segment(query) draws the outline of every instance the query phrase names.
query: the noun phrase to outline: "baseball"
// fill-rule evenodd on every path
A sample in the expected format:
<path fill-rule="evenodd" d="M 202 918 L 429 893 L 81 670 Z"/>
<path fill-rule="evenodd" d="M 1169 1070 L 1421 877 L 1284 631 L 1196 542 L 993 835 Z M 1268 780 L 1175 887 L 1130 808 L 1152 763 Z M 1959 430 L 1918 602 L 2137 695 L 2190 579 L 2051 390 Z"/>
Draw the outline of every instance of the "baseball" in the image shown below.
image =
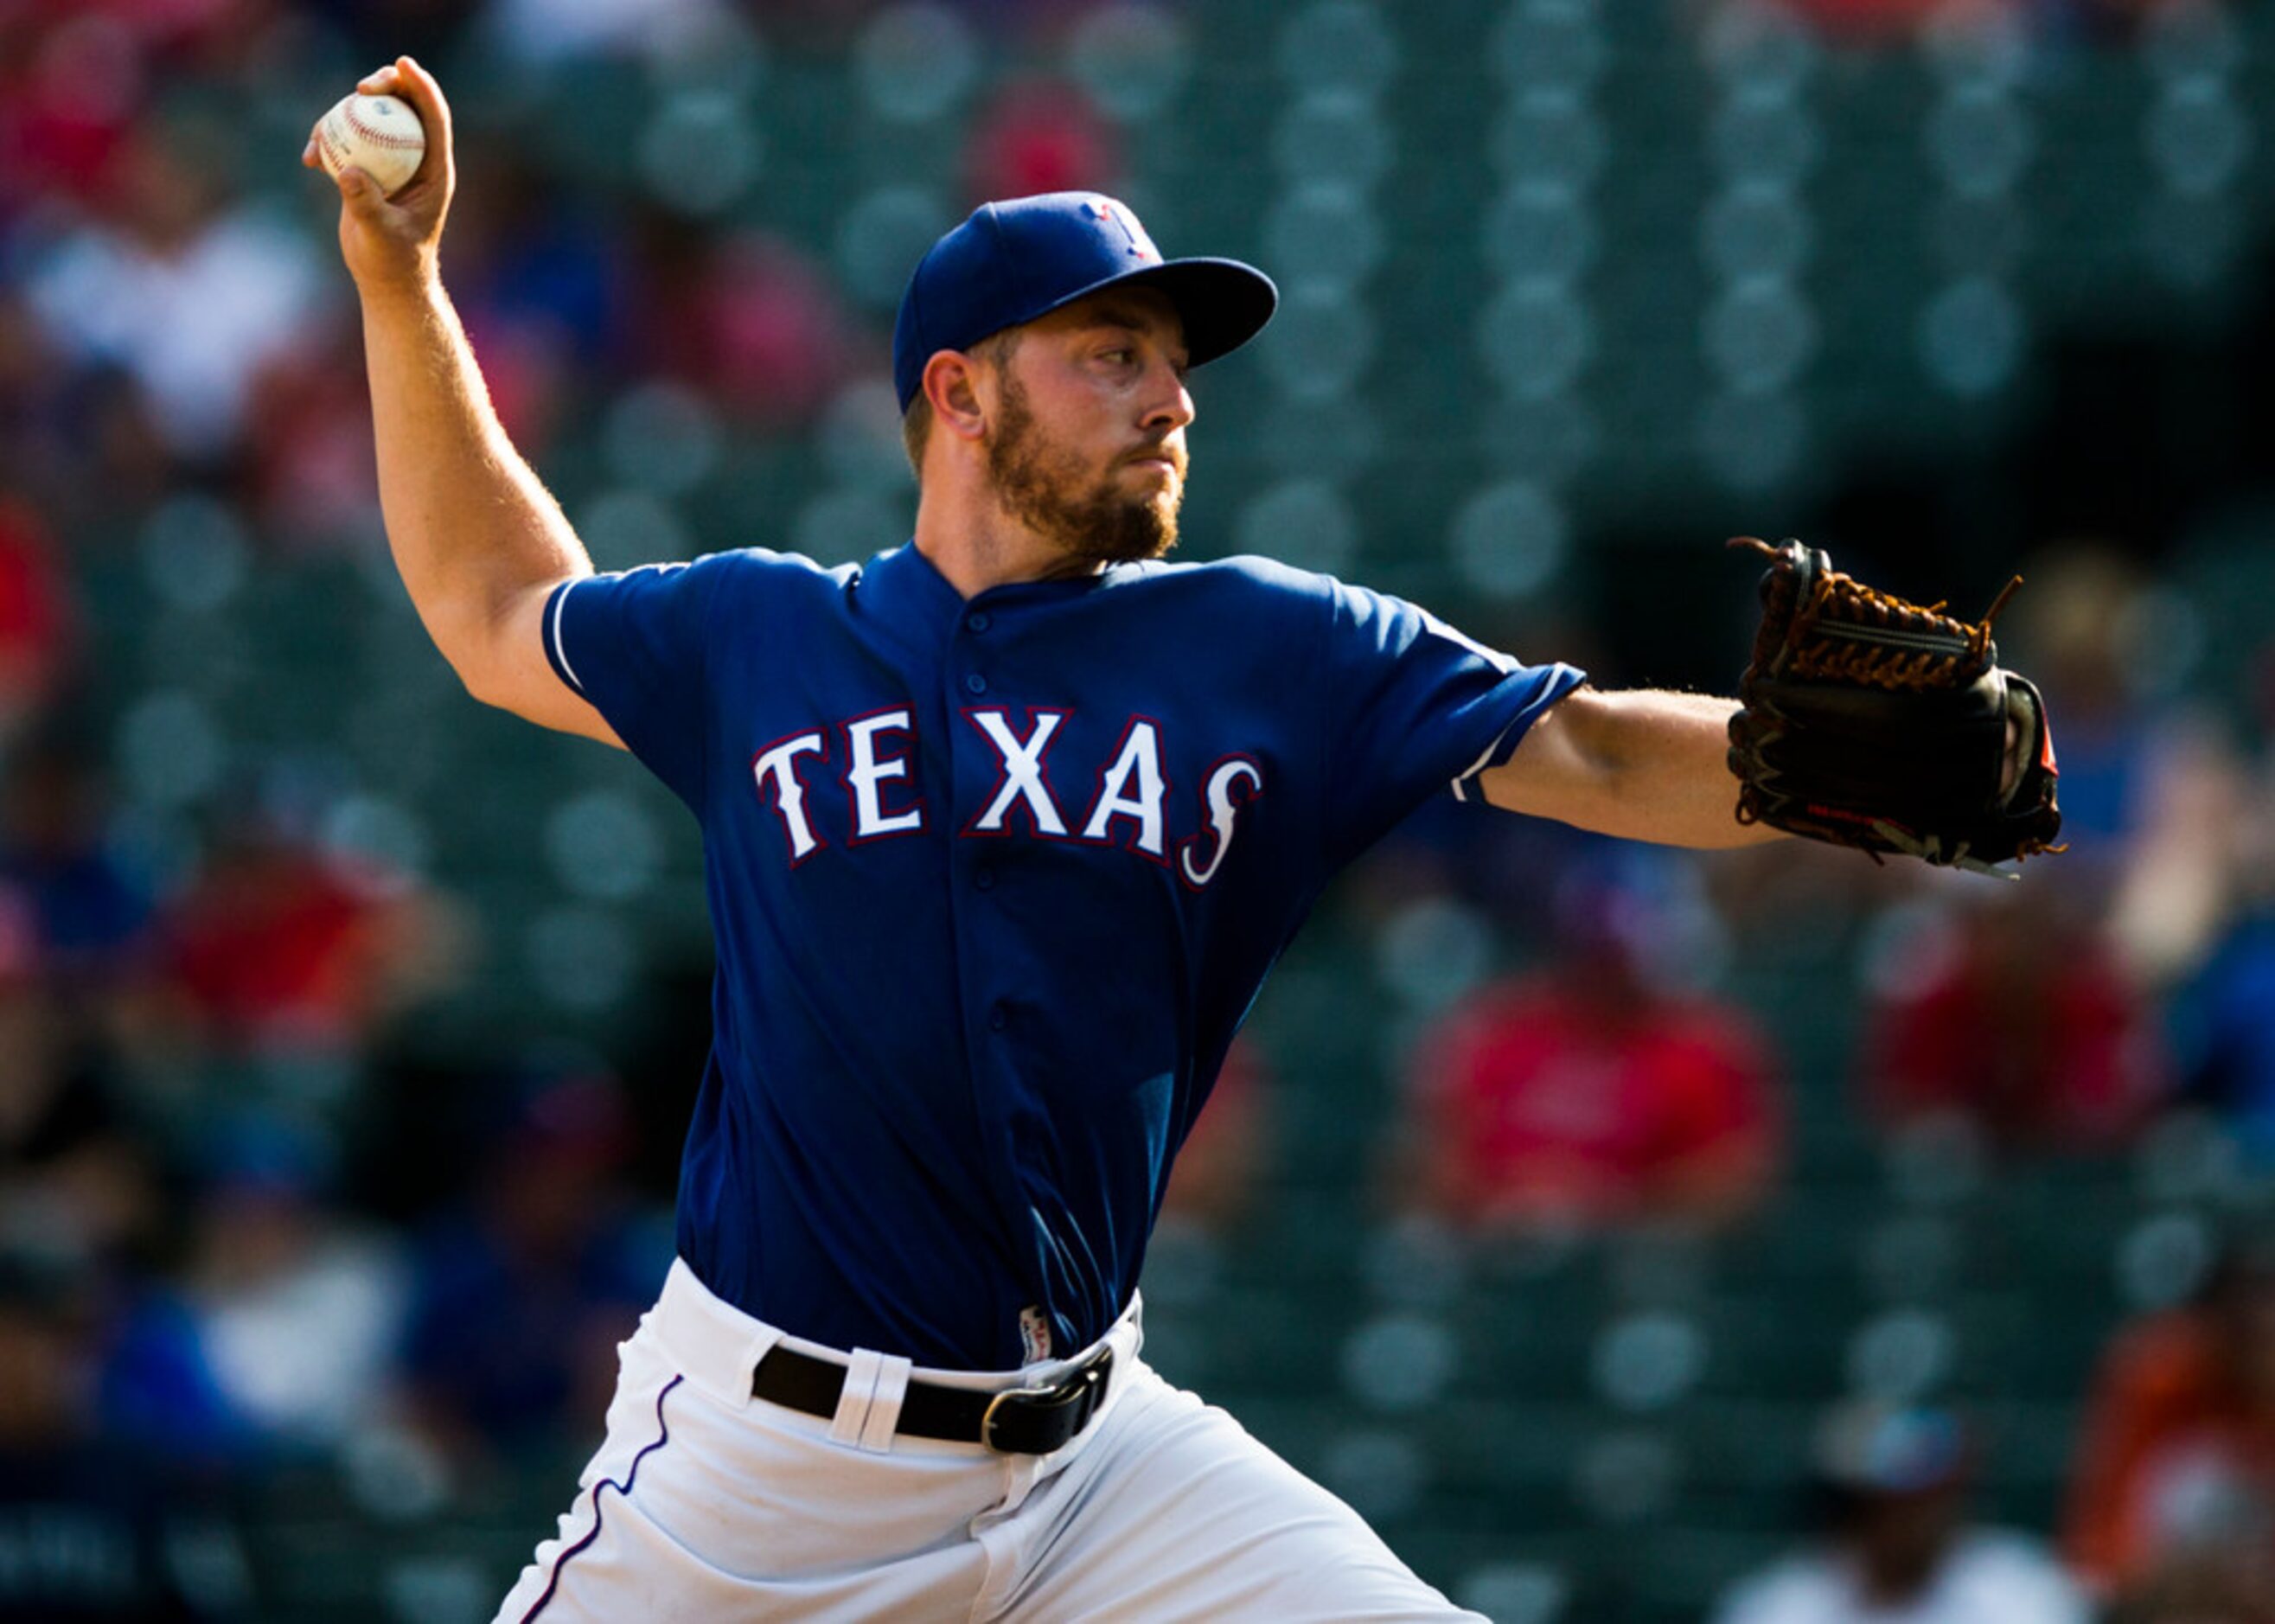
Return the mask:
<path fill-rule="evenodd" d="M 408 103 L 393 96 L 356 94 L 346 95 L 324 116 L 317 133 L 318 155 L 326 170 L 336 178 L 345 167 L 359 168 L 370 175 L 384 194 L 392 195 L 407 184 L 418 169 L 426 150 L 426 133 L 418 115 Z"/>

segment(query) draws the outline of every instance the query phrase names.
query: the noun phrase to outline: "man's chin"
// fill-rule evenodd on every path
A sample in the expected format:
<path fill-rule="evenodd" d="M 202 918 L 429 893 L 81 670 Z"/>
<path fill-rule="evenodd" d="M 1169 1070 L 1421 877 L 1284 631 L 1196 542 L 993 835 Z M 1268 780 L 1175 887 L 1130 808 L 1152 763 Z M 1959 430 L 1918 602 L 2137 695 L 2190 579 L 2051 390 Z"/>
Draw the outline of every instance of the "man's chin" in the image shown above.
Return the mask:
<path fill-rule="evenodd" d="M 1078 550 L 1082 555 L 1098 563 L 1107 564 L 1136 563 L 1159 559 L 1168 555 L 1176 545 L 1177 534 L 1173 527 L 1166 530 L 1150 529 L 1141 532 L 1127 532 L 1104 536 L 1094 534 Z"/>
<path fill-rule="evenodd" d="M 1178 502 L 1175 493 L 1167 493 L 1150 502 L 1135 504 L 1100 504 L 1082 522 L 1062 533 L 1070 553 L 1103 563 L 1131 563 L 1160 558 L 1174 548 L 1178 539 Z"/>

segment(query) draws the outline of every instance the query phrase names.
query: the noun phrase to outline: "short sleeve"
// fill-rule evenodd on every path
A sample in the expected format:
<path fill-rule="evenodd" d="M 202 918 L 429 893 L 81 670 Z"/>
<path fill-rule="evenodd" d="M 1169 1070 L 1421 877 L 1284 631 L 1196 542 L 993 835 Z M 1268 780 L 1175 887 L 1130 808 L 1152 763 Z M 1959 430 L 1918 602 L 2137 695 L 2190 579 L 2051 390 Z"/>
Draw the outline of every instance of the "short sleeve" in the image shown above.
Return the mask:
<path fill-rule="evenodd" d="M 1584 673 L 1567 664 L 1531 666 L 1481 646 L 1409 601 L 1335 582 L 1322 684 L 1327 703 L 1326 767 L 1330 802 L 1328 856 L 1338 864 L 1357 855 L 1435 794 L 1448 791 L 1467 799 L 1476 775 L 1505 761 L 1538 714 L 1584 680 Z"/>
<path fill-rule="evenodd" d="M 581 578 L 557 587 L 546 605 L 543 629 L 547 655 L 560 679 L 597 709 L 631 752 L 693 808 L 701 802 L 707 723 L 707 625 L 717 574 L 715 559 L 691 564 L 665 564 Z"/>

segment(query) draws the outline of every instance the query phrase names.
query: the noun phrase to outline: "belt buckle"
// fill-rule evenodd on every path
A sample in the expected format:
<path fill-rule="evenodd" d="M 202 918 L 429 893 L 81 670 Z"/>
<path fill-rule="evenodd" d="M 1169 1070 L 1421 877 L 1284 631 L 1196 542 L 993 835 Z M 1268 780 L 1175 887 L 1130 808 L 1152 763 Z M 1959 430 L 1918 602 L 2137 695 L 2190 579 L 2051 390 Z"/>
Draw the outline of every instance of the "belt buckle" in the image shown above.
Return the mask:
<path fill-rule="evenodd" d="M 1105 1378 L 1112 1364 L 1112 1348 L 1107 1346 L 1069 1372 L 1065 1379 L 1053 1386 L 1009 1388 L 993 1395 L 984 1411 L 980 1425 L 980 1442 L 993 1453 L 1006 1454 L 1024 1453 L 998 1443 L 994 1431 L 1000 1413 L 1008 1401 L 1021 1401 L 1054 1407 L 1077 1402 L 1087 1390 L 1095 1388 Z M 1094 1411 L 1097 1400 L 1093 1394 L 1090 1409 Z M 1090 1416 L 1086 1412 L 1081 1424 L 1085 1425 Z"/>
<path fill-rule="evenodd" d="M 980 1428 L 980 1440 L 989 1451 L 1001 1454 L 1019 1453 L 997 1442 L 994 1431 L 1000 1409 L 1009 1401 L 1015 1399 L 1049 1398 L 1056 1389 L 1047 1388 L 1015 1388 L 1004 1390 L 993 1396 L 984 1410 Z"/>

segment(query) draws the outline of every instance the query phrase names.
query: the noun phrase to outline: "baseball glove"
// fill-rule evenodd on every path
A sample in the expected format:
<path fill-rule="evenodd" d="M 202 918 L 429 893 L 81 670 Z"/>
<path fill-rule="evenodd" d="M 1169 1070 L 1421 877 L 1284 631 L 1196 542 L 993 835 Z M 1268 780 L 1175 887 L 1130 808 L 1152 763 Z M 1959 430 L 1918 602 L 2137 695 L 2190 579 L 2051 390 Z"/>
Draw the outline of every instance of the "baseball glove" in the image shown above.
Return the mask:
<path fill-rule="evenodd" d="M 1991 624 L 2022 581 L 2012 581 L 1979 623 L 1969 623 L 1872 588 L 1832 568 L 1825 554 L 1789 540 L 1776 548 L 1750 536 L 1729 543 L 1759 551 L 1771 561 L 1759 586 L 1765 611 L 1729 729 L 1729 767 L 1741 783 L 1737 819 L 1867 851 L 1878 861 L 1891 852 L 1991 873 L 1993 865 L 2052 850 L 2060 827 L 2056 763 L 2044 702 L 2033 684 L 1998 666 Z"/>

